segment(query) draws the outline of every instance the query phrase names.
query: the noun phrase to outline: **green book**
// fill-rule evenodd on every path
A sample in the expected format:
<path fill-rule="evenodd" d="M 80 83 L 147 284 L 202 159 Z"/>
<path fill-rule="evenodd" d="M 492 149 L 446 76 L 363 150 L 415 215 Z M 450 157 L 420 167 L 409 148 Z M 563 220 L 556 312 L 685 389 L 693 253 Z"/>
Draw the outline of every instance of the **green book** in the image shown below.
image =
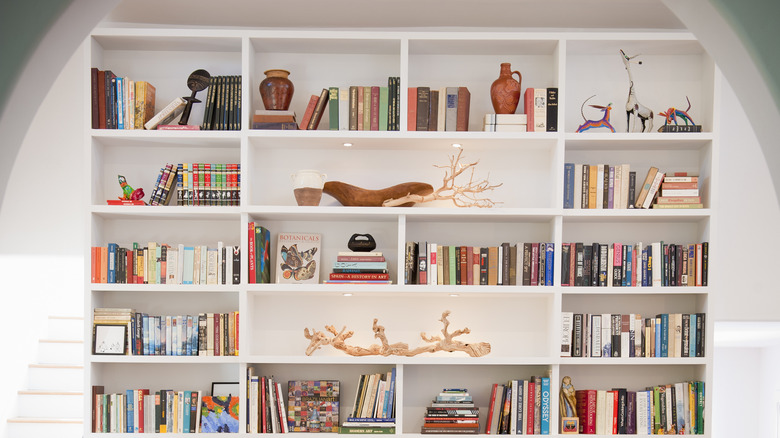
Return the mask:
<path fill-rule="evenodd" d="M 388 131 L 388 103 L 389 91 L 388 87 L 379 87 L 379 131 Z"/>
<path fill-rule="evenodd" d="M 450 280 L 449 284 L 454 285 L 458 284 L 457 281 L 457 266 L 458 258 L 456 248 L 456 246 L 449 246 L 449 276 Z"/>
<path fill-rule="evenodd" d="M 329 130 L 339 130 L 339 91 L 338 87 L 329 87 Z"/>

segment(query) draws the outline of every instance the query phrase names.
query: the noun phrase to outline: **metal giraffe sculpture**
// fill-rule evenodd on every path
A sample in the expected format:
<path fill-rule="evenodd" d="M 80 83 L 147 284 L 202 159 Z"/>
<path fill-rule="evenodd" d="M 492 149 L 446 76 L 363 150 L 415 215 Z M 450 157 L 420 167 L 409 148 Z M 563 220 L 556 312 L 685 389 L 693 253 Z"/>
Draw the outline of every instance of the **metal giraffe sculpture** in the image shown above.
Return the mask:
<path fill-rule="evenodd" d="M 642 132 L 651 132 L 653 125 L 653 111 L 639 103 L 637 99 L 630 67 L 630 62 L 635 62 L 640 65 L 643 63 L 640 61 L 631 61 L 639 55 L 636 55 L 629 58 L 621 48 L 621 57 L 628 75 L 630 88 L 626 105 L 627 123 L 627 132 L 633 131 L 634 123 L 630 122 L 632 113 L 641 120 L 642 126 Z"/>

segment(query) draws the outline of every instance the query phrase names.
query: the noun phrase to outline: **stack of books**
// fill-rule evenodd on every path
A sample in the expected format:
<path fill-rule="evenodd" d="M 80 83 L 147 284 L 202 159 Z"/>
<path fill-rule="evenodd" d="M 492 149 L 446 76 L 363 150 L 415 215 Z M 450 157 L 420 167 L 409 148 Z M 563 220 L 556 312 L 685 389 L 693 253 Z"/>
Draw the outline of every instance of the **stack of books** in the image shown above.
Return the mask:
<path fill-rule="evenodd" d="M 433 401 L 430 407 L 426 407 L 426 413 L 421 431 L 424 434 L 459 434 L 464 433 L 475 434 L 479 433 L 479 411 L 475 406 L 472 398 L 467 389 L 448 389 L 444 388 Z"/>
<path fill-rule="evenodd" d="M 359 252 L 347 251 L 338 253 L 337 260 L 334 264 L 332 273 L 330 273 L 328 283 L 353 283 L 376 284 L 391 284 L 387 267 L 387 262 L 382 252 Z"/>
<path fill-rule="evenodd" d="M 296 115 L 294 111 L 290 110 L 256 110 L 253 119 L 252 129 L 281 130 L 298 130 L 299 128 L 296 119 Z"/>
<path fill-rule="evenodd" d="M 483 125 L 483 130 L 487 132 L 527 132 L 527 114 L 485 114 Z"/>
<path fill-rule="evenodd" d="M 395 417 L 394 413 L 395 403 L 395 387 L 396 369 L 392 367 L 392 370 L 385 373 L 367 374 L 361 375 L 358 383 L 355 403 L 349 417 L 344 421 L 339 429 L 339 433 L 346 434 L 395 434 Z"/>
<path fill-rule="evenodd" d="M 660 186 L 660 194 L 653 205 L 653 209 L 664 209 L 703 208 L 698 186 L 698 176 L 693 176 L 683 172 L 679 172 L 665 176 Z"/>

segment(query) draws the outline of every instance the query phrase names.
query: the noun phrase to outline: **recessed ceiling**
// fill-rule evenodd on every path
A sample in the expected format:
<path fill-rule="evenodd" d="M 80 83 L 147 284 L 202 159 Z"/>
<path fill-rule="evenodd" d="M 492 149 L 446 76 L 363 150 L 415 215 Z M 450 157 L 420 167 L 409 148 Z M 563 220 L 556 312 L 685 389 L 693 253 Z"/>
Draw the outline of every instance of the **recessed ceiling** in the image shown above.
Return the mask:
<path fill-rule="evenodd" d="M 438 28 L 516 29 L 521 28 L 566 29 L 685 29 L 683 25 L 660 0 L 330 0 L 222 0 L 216 3 L 197 0 L 122 0 L 103 22 L 108 25 L 119 24 L 175 26 L 203 26 L 265 28 L 412 28 L 419 29 Z"/>

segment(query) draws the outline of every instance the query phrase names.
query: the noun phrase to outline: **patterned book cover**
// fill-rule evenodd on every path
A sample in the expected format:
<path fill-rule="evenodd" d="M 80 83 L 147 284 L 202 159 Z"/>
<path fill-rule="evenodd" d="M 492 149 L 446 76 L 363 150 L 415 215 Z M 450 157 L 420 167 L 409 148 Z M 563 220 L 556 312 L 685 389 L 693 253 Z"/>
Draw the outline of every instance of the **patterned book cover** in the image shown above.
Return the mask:
<path fill-rule="evenodd" d="M 339 381 L 331 380 L 306 380 L 304 381 L 288 381 L 288 424 L 290 432 L 339 432 Z"/>
<path fill-rule="evenodd" d="M 201 429 L 201 433 L 237 433 L 239 428 L 238 412 L 239 408 L 239 397 L 235 396 L 204 396 L 202 400 Z"/>
<path fill-rule="evenodd" d="M 276 283 L 319 283 L 319 274 L 321 235 L 312 233 L 280 233 L 278 237 L 278 244 L 279 252 L 277 262 Z"/>

